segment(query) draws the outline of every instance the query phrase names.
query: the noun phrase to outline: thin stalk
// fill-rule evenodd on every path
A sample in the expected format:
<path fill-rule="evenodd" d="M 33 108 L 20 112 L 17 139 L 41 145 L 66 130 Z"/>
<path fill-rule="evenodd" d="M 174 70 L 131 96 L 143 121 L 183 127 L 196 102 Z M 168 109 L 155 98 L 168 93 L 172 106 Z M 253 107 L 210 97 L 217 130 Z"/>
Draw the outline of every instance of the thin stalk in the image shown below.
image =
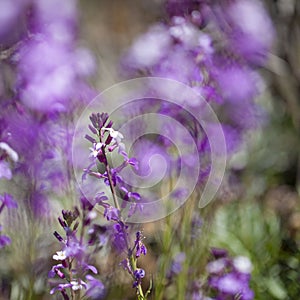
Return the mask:
<path fill-rule="evenodd" d="M 120 211 L 120 207 L 118 202 L 117 199 L 115 188 L 112 180 L 111 169 L 108 163 L 107 157 L 106 154 L 105 147 L 104 145 L 100 148 L 102 148 L 102 154 L 104 158 L 105 162 L 105 167 L 110 188 L 114 203 L 115 207 Z M 137 266 L 136 261 L 132 252 L 134 252 L 130 249 L 129 245 L 129 241 L 128 243 L 126 232 L 124 232 L 126 247 L 128 252 L 128 256 L 129 262 L 133 271 L 133 272 L 137 270 Z M 146 299 L 143 292 L 141 285 L 142 284 L 138 284 L 137 288 L 137 292 L 138 300 L 144 300 Z M 99 138 L 101 144 L 102 142 L 101 135 L 99 135 Z M 123 222 L 121 215 L 119 220 Z"/>

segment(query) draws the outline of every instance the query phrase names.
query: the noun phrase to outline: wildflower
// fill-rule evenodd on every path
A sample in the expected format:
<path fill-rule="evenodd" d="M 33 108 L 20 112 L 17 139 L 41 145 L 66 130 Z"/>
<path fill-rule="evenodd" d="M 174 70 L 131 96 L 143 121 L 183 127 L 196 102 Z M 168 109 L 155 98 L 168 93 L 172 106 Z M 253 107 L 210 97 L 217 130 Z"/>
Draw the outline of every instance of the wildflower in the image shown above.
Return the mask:
<path fill-rule="evenodd" d="M 139 230 L 136 234 L 135 246 L 136 248 L 136 258 L 140 257 L 141 254 L 146 255 L 147 253 L 147 249 L 143 242 L 142 243 L 142 238 L 143 238 L 142 234 Z"/>
<path fill-rule="evenodd" d="M 110 136 L 111 136 L 112 139 L 113 137 L 113 141 L 116 142 L 117 145 L 120 145 L 121 143 L 121 141 L 124 137 L 120 132 L 115 130 L 112 128 L 102 128 L 103 131 L 108 131 Z"/>
<path fill-rule="evenodd" d="M 133 284 L 133 287 L 137 287 L 141 282 L 141 279 L 145 277 L 145 271 L 143 269 L 139 268 L 137 268 L 134 272 L 133 274 L 135 278 L 135 280 Z"/>
<path fill-rule="evenodd" d="M 102 282 L 99 280 L 90 275 L 86 275 L 87 285 L 87 290 L 85 294 L 85 296 L 89 298 L 90 299 L 103 299 L 105 295 L 105 288 Z"/>
<path fill-rule="evenodd" d="M 94 143 L 92 148 L 89 149 L 91 150 L 90 157 L 94 157 L 95 158 L 101 153 L 101 149 L 103 145 L 102 143 Z"/>
<path fill-rule="evenodd" d="M 57 275 L 62 279 L 66 278 L 65 277 L 65 274 L 59 269 L 63 269 L 65 268 L 63 264 L 57 264 L 59 265 L 54 265 L 50 271 L 49 270 L 48 276 L 49 278 L 53 278 L 56 274 Z"/>
<path fill-rule="evenodd" d="M 72 281 L 70 282 L 72 286 L 72 288 L 74 291 L 81 290 L 84 286 L 86 289 L 87 284 L 86 286 L 86 283 L 81 280 L 79 284 L 79 282 L 75 280 L 76 281 Z"/>
<path fill-rule="evenodd" d="M 252 267 L 250 260 L 246 257 L 241 257 L 241 256 L 234 258 L 229 257 L 226 251 L 222 249 L 218 249 L 214 248 L 212 252 L 216 259 L 212 261 L 207 264 L 206 269 L 209 273 L 208 282 L 209 287 L 216 293 L 219 299 L 236 299 L 251 300 L 254 298 L 254 294 L 249 285 L 250 278 L 250 274 Z"/>
<path fill-rule="evenodd" d="M 233 265 L 235 269 L 239 272 L 247 274 L 250 274 L 252 270 L 252 266 L 251 262 L 248 257 L 242 256 L 238 256 L 233 259 Z"/>
<path fill-rule="evenodd" d="M 171 266 L 171 267 L 168 273 L 168 277 L 170 278 L 175 275 L 177 275 L 182 271 L 182 267 L 184 262 L 186 258 L 186 256 L 184 252 L 179 252 L 174 258 L 172 261 Z"/>
<path fill-rule="evenodd" d="M 14 199 L 10 194 L 5 193 L 2 195 L 0 195 L 0 202 L 2 202 L 2 204 L 0 208 L 0 213 L 5 206 L 8 208 L 16 208 L 18 207 L 17 203 Z"/>
<path fill-rule="evenodd" d="M 112 206 L 108 206 L 107 208 L 106 206 L 104 213 L 104 217 L 106 217 L 108 221 L 112 220 L 117 221 L 120 219 L 120 211 L 116 208 Z"/>
<path fill-rule="evenodd" d="M 136 279 L 136 280 L 140 280 L 140 279 L 145 277 L 145 271 L 143 269 L 139 268 L 134 271 L 134 275 Z"/>
<path fill-rule="evenodd" d="M 59 252 L 55 252 L 57 253 L 53 255 L 53 259 L 56 260 L 65 260 L 67 258 L 66 253 L 65 251 L 57 251 Z"/>
<path fill-rule="evenodd" d="M 2 248 L 10 244 L 11 242 L 11 240 L 8 236 L 4 235 L 0 235 L 0 248 Z"/>

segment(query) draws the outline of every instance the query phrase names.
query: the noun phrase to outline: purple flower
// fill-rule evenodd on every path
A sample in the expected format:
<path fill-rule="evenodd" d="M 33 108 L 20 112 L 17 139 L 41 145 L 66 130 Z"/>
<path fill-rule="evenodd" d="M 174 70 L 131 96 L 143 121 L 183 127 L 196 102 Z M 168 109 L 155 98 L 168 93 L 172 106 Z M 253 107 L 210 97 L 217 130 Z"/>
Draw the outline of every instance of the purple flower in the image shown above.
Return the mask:
<path fill-rule="evenodd" d="M 133 271 L 128 258 L 127 258 L 123 260 L 122 260 L 120 264 L 120 266 L 122 266 L 124 270 L 128 271 L 129 274 L 133 275 Z"/>
<path fill-rule="evenodd" d="M 55 287 L 50 290 L 50 294 L 52 295 L 53 294 L 57 291 L 63 291 L 68 288 L 72 287 L 72 284 L 70 283 L 66 283 L 68 284 L 59 284 Z"/>
<path fill-rule="evenodd" d="M 2 248 L 10 244 L 11 242 L 11 240 L 8 236 L 4 235 L 0 235 L 0 248 Z"/>
<path fill-rule="evenodd" d="M 139 268 L 137 268 L 134 272 L 133 274 L 135 278 L 135 280 L 133 284 L 133 287 L 137 287 L 141 282 L 142 278 L 146 277 L 145 276 L 145 271 L 143 269 Z"/>
<path fill-rule="evenodd" d="M 57 275 L 62 279 L 66 278 L 65 277 L 65 274 L 60 270 L 64 268 L 65 268 L 63 264 L 57 264 L 59 265 L 54 265 L 50 271 L 49 270 L 48 276 L 49 278 L 53 278 L 56 274 Z"/>
<path fill-rule="evenodd" d="M 143 269 L 139 268 L 134 271 L 134 275 L 137 281 L 138 280 L 139 280 L 145 277 L 145 271 Z"/>
<path fill-rule="evenodd" d="M 167 27 L 161 24 L 152 26 L 147 33 L 136 40 L 129 51 L 125 59 L 124 64 L 129 66 L 133 69 L 139 69 L 148 68 L 159 63 L 162 59 L 168 52 L 170 48 L 171 44 L 171 38 L 168 31 Z"/>
<path fill-rule="evenodd" d="M 250 289 L 249 284 L 251 277 L 250 273 L 252 269 L 251 261 L 246 257 L 240 256 L 232 259 L 232 258 L 228 256 L 227 252 L 222 249 L 218 249 L 214 248 L 213 252 L 216 259 L 212 261 L 207 264 L 206 269 L 209 275 L 208 278 L 208 285 L 217 295 L 216 299 L 221 299 L 219 300 L 227 299 L 236 298 L 244 300 L 252 300 L 254 297 L 254 292 Z"/>
<path fill-rule="evenodd" d="M 126 189 L 125 187 L 121 187 L 121 190 L 125 192 L 125 194 L 123 198 L 126 201 L 130 200 L 131 197 L 134 200 L 140 200 L 141 198 L 140 194 L 135 192 L 131 192 Z"/>
<path fill-rule="evenodd" d="M 188 14 L 190 14 L 195 11 L 198 11 L 200 7 L 200 4 L 204 1 L 202 0 L 180 0 L 182 1 L 174 0 L 167 0 L 165 6 L 166 4 L 166 10 L 169 16 L 184 16 Z"/>
<path fill-rule="evenodd" d="M 12 173 L 9 163 L 5 161 L 1 160 L 0 163 L 0 179 L 3 178 L 5 178 L 9 180 L 12 178 Z"/>
<path fill-rule="evenodd" d="M 228 256 L 228 251 L 224 249 L 218 248 L 211 248 L 211 252 L 212 254 L 216 259 L 226 257 Z"/>
<path fill-rule="evenodd" d="M 231 273 L 223 276 L 224 277 L 219 278 L 215 285 L 215 288 L 219 290 L 219 292 L 223 294 L 235 296 L 235 297 L 239 296 L 244 300 L 253 299 L 253 292 L 250 292 L 247 281 L 245 282 L 239 278 L 236 274 Z M 250 296 L 251 298 L 248 297 Z"/>
<path fill-rule="evenodd" d="M 107 227 L 96 224 L 92 224 L 94 225 L 89 229 L 88 233 L 89 235 L 89 240 L 88 244 L 91 245 L 97 245 L 97 247 L 101 248 L 108 243 L 108 231 Z"/>
<path fill-rule="evenodd" d="M 232 2 L 227 8 L 227 17 L 228 21 L 231 26 L 231 32 L 229 36 L 231 40 L 232 46 L 236 51 L 246 59 L 252 62 L 260 64 L 264 62 L 268 53 L 270 50 L 274 37 L 274 29 L 270 19 L 261 2 L 256 0 L 242 0 Z"/>
<path fill-rule="evenodd" d="M 139 230 L 136 234 L 135 246 L 136 252 L 136 258 L 140 257 L 141 254 L 146 255 L 147 253 L 147 249 L 143 242 L 142 243 L 143 236 L 141 232 Z"/>
<path fill-rule="evenodd" d="M 218 70 L 218 74 L 216 75 L 216 79 L 219 85 L 222 94 L 226 101 L 236 105 L 236 104 L 244 102 L 254 98 L 258 92 L 261 84 L 261 80 L 255 72 L 243 66 L 235 64 L 229 67 L 222 67 Z"/>
<path fill-rule="evenodd" d="M 2 206 L 5 206 L 10 209 L 11 208 L 16 208 L 18 207 L 17 203 L 14 199 L 10 194 L 5 193 L 2 195 L 0 195 L 0 201 L 2 202 Z M 0 211 L 1 212 L 2 208 Z"/>
<path fill-rule="evenodd" d="M 119 222 L 113 226 L 113 245 L 115 249 L 117 252 L 121 252 L 125 250 L 127 247 L 127 243 L 128 235 L 127 230 L 128 226 L 121 222 Z"/>
<path fill-rule="evenodd" d="M 105 288 L 102 282 L 99 280 L 90 275 L 86 275 L 87 286 L 87 290 L 85 294 L 85 296 L 89 298 L 90 299 L 104 299 L 105 295 Z"/>
<path fill-rule="evenodd" d="M 184 262 L 186 258 L 186 254 L 183 252 L 179 252 L 174 258 L 172 261 L 170 269 L 168 272 L 168 273 L 167 277 L 171 279 L 174 275 L 178 275 L 182 270 L 182 267 Z"/>
<path fill-rule="evenodd" d="M 116 208 L 112 206 L 109 206 L 109 205 L 105 207 L 104 216 L 108 221 L 112 220 L 114 221 L 118 221 L 120 218 L 120 211 Z"/>
<path fill-rule="evenodd" d="M 20 99 L 26 106 L 32 109 L 45 112 L 50 111 L 66 111 L 71 98 L 74 97 L 74 83 L 76 79 L 76 74 L 74 70 L 71 52 L 61 44 L 57 43 L 46 36 L 33 39 L 24 47 L 20 53 L 19 72 L 19 81 Z"/>
<path fill-rule="evenodd" d="M 2 0 L 0 3 L 0 44 L 5 45 L 9 45 L 17 41 L 25 31 L 26 25 L 25 19 L 26 13 L 26 7 L 30 1 L 24 0 Z"/>

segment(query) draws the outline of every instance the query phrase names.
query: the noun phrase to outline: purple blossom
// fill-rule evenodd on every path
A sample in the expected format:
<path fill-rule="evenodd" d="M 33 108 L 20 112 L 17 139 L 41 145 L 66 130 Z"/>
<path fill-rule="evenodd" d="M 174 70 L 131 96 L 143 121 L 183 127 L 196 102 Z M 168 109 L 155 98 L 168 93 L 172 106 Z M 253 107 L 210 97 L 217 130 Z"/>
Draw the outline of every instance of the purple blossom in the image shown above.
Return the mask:
<path fill-rule="evenodd" d="M 9 209 L 12 208 L 16 208 L 18 207 L 17 203 L 13 197 L 12 195 L 5 193 L 2 195 L 0 195 L 0 200 L 2 203 L 1 207 L 3 206 L 4 208 L 5 206 Z M 3 208 L 0 209 L 0 213 L 1 212 Z"/>
<path fill-rule="evenodd" d="M 145 276 L 145 271 L 143 269 L 139 268 L 137 268 L 133 273 L 133 275 L 135 279 L 134 284 L 133 282 L 133 287 L 137 287 L 141 282 L 142 278 L 146 277 Z"/>
<path fill-rule="evenodd" d="M 102 282 L 99 280 L 90 275 L 86 275 L 87 286 L 87 290 L 85 294 L 86 297 L 89 297 L 89 299 L 104 299 L 105 295 L 105 288 Z"/>
<path fill-rule="evenodd" d="M 12 178 L 12 173 L 9 163 L 5 161 L 0 161 L 0 178 L 5 178 L 9 180 Z"/>
<path fill-rule="evenodd" d="M 214 248 L 212 250 L 215 260 L 208 263 L 206 269 L 209 275 L 208 280 L 208 284 L 211 289 L 217 294 L 216 299 L 224 300 L 230 298 L 238 297 L 239 299 L 246 300 L 250 300 L 254 299 L 254 295 L 253 291 L 249 288 L 249 282 L 251 278 L 250 274 L 252 269 L 252 265 L 249 259 L 246 257 L 241 256 L 234 258 L 229 257 L 227 252 L 222 249 L 218 249 Z"/>
<path fill-rule="evenodd" d="M 108 221 L 112 220 L 115 221 L 119 221 L 120 217 L 120 211 L 116 208 L 112 206 L 107 206 L 106 208 L 105 206 L 104 217 L 106 217 Z"/>
<path fill-rule="evenodd" d="M 107 244 L 109 238 L 108 235 L 108 230 L 106 226 L 102 226 L 97 224 L 93 224 L 91 228 L 90 228 L 88 232 L 89 236 L 89 240 L 88 244 L 91 245 L 95 245 L 99 248 L 101 248 L 105 245 Z"/>
<path fill-rule="evenodd" d="M 51 278 L 55 277 L 55 275 L 57 275 L 62 279 L 66 278 L 65 277 L 65 274 L 60 270 L 65 268 L 63 264 L 57 264 L 59 265 L 54 265 L 50 271 L 49 270 L 48 277 Z"/>
<path fill-rule="evenodd" d="M 2 0 L 0 4 L 0 44 L 5 45 L 10 45 L 15 42 L 22 37 L 26 28 L 26 18 L 25 20 L 26 13 L 26 9 L 28 5 L 29 1 L 25 0 Z"/>
<path fill-rule="evenodd" d="M 227 13 L 227 20 L 231 26 L 232 30 L 229 34 L 230 42 L 232 43 L 232 47 L 247 60 L 251 62 L 260 64 L 265 62 L 266 57 L 271 48 L 274 37 L 274 29 L 270 19 L 261 2 L 257 0 L 243 0 L 241 1 L 233 1 L 227 8 L 225 13 Z"/>
<path fill-rule="evenodd" d="M 116 251 L 120 253 L 127 249 L 127 243 L 128 235 L 127 230 L 128 226 L 126 226 L 123 222 L 119 222 L 119 223 L 114 224 L 113 229 L 113 246 Z"/>
<path fill-rule="evenodd" d="M 59 291 L 65 299 L 69 299 L 69 295 L 71 295 L 75 292 L 80 293 L 83 288 L 91 295 L 97 288 L 101 282 L 91 276 L 90 278 L 88 273 L 98 274 L 97 268 L 93 265 L 89 263 L 90 257 L 90 249 L 95 245 L 93 252 L 95 253 L 100 250 L 95 239 L 91 238 L 91 229 L 94 230 L 99 227 L 92 223 L 92 218 L 87 222 L 86 214 L 90 215 L 93 211 L 94 205 L 90 204 L 85 197 L 81 197 L 81 211 L 76 207 L 72 210 L 62 210 L 62 217 L 58 218 L 59 223 L 62 227 L 65 233 L 65 239 L 59 233 L 54 232 L 55 236 L 61 244 L 62 250 L 53 255 L 53 259 L 60 262 L 59 264 L 53 266 L 48 275 L 49 278 L 53 278 L 56 276 L 65 281 L 67 283 L 60 283 L 50 290 L 50 295 L 58 291 Z M 83 280 L 84 276 L 92 282 L 86 282 Z M 84 235 L 84 232 L 87 232 L 87 241 Z M 78 227 L 80 229 L 80 233 L 78 235 Z M 81 226 L 79 227 L 79 222 L 81 222 Z"/>
<path fill-rule="evenodd" d="M 11 242 L 11 240 L 8 236 L 4 235 L 0 235 L 0 249 L 10 244 Z"/>
<path fill-rule="evenodd" d="M 139 268 L 138 269 L 134 271 L 134 275 L 137 281 L 138 280 L 139 280 L 145 277 L 145 271 L 143 269 Z"/>
<path fill-rule="evenodd" d="M 180 252 L 176 254 L 171 263 L 171 266 L 169 271 L 168 272 L 167 277 L 170 279 L 174 276 L 178 275 L 182 270 L 183 264 L 186 258 L 186 254 L 184 252 Z"/>
<path fill-rule="evenodd" d="M 135 246 L 136 252 L 136 258 L 140 257 L 142 255 L 140 254 L 146 255 L 147 253 L 147 249 L 143 242 L 142 243 L 143 236 L 141 232 L 142 231 L 138 231 L 136 234 Z"/>

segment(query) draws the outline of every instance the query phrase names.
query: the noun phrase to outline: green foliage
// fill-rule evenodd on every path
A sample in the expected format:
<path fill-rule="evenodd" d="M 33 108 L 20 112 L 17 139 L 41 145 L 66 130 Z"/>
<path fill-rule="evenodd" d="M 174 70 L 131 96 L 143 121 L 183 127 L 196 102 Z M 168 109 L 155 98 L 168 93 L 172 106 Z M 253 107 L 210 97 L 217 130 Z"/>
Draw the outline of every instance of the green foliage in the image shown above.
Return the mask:
<path fill-rule="evenodd" d="M 251 260 L 253 265 L 252 282 L 252 287 L 255 293 L 255 299 L 259 300 L 272 299 L 297 299 L 296 292 L 299 294 L 299 272 L 297 273 L 299 269 L 299 251 L 296 250 L 295 256 L 291 256 L 291 253 L 284 252 L 282 245 L 284 237 L 284 233 L 281 228 L 279 219 L 274 213 L 264 209 L 261 205 L 254 201 L 245 202 L 241 201 L 222 206 L 217 212 L 215 221 L 213 227 L 212 246 L 228 249 L 234 255 L 243 255 L 248 256 Z M 288 273 L 283 270 L 288 268 Z"/>

